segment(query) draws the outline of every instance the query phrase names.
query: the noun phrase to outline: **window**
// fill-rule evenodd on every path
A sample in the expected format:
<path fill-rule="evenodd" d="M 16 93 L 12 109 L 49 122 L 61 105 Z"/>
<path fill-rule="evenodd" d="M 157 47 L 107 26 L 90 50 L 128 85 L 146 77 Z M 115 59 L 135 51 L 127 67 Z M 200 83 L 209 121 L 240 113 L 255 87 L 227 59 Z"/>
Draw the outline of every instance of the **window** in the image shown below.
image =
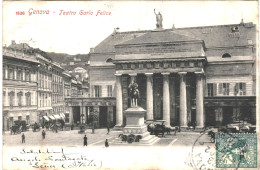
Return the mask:
<path fill-rule="evenodd" d="M 107 85 L 107 95 L 108 97 L 112 97 L 112 85 Z"/>
<path fill-rule="evenodd" d="M 220 121 L 220 123 L 223 119 L 222 110 L 218 109 L 215 109 L 215 115 L 216 121 Z"/>
<path fill-rule="evenodd" d="M 28 115 L 26 115 L 26 124 L 30 124 L 30 116 Z"/>
<path fill-rule="evenodd" d="M 228 97 L 229 93 L 229 83 L 219 83 L 219 94 L 227 95 Z"/>
<path fill-rule="evenodd" d="M 26 106 L 30 106 L 31 104 L 31 94 L 32 93 L 28 92 L 24 95 L 26 95 Z"/>
<path fill-rule="evenodd" d="M 30 72 L 31 71 L 27 70 L 25 72 L 25 81 L 30 81 Z"/>
<path fill-rule="evenodd" d="M 222 58 L 231 58 L 231 55 L 227 53 L 226 53 L 222 55 Z"/>
<path fill-rule="evenodd" d="M 8 71 L 8 79 L 14 79 L 14 72 L 13 68 L 9 68 Z"/>
<path fill-rule="evenodd" d="M 18 101 L 18 106 L 22 106 L 22 99 L 23 93 L 20 91 L 21 92 L 17 93 Z"/>
<path fill-rule="evenodd" d="M 246 95 L 246 83 L 236 83 L 234 90 L 234 95 L 238 95 L 241 96 Z"/>
<path fill-rule="evenodd" d="M 101 87 L 103 86 L 94 86 L 94 97 L 101 97 Z"/>
<path fill-rule="evenodd" d="M 65 123 L 69 123 L 69 113 L 65 113 Z"/>
<path fill-rule="evenodd" d="M 208 95 L 209 97 L 212 96 L 216 96 L 216 84 L 214 83 L 208 83 L 207 86 Z"/>
<path fill-rule="evenodd" d="M 2 97 L 3 102 L 3 106 L 6 106 L 6 100 L 5 95 L 6 97 L 6 92 L 7 91 L 3 90 L 3 99 Z"/>
<path fill-rule="evenodd" d="M 23 70 L 19 69 L 17 71 L 17 80 L 22 80 L 22 71 Z"/>
<path fill-rule="evenodd" d="M 14 106 L 14 92 L 12 91 L 8 93 L 9 97 L 9 103 L 11 107 Z"/>

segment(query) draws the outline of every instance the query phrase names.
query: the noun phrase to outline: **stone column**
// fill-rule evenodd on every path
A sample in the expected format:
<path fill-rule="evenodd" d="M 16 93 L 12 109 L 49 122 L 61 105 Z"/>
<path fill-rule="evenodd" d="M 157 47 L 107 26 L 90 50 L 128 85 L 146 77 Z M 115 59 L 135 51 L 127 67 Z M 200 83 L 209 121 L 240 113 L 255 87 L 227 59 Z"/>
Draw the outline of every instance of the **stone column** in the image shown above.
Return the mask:
<path fill-rule="evenodd" d="M 179 120 L 176 120 L 176 116 L 177 118 L 176 113 L 176 94 L 175 90 L 176 84 L 176 78 L 174 77 L 173 76 L 170 80 L 170 98 L 171 104 L 170 115 L 171 121 L 177 122 Z"/>
<path fill-rule="evenodd" d="M 25 69 L 23 67 L 22 72 L 22 81 L 25 81 Z"/>
<path fill-rule="evenodd" d="M 179 72 L 180 78 L 180 126 L 185 127 L 187 127 L 187 109 L 186 92 L 186 76 L 187 72 Z"/>
<path fill-rule="evenodd" d="M 152 120 L 154 119 L 153 116 L 153 73 L 145 73 L 145 74 L 147 78 L 146 96 L 147 111 L 146 115 L 146 119 L 148 120 Z"/>
<path fill-rule="evenodd" d="M 195 72 L 196 76 L 196 119 L 197 127 L 204 127 L 204 114 L 203 97 L 203 89 L 204 91 L 203 84 L 203 73 L 201 72 Z"/>
<path fill-rule="evenodd" d="M 86 123 L 86 118 L 87 120 L 86 113 L 86 108 L 83 104 L 82 108 L 82 112 L 84 116 L 83 121 L 83 123 Z"/>
<path fill-rule="evenodd" d="M 121 127 L 123 123 L 123 108 L 122 103 L 123 105 L 122 98 L 122 91 L 121 78 L 122 74 L 115 74 L 116 78 L 116 125 L 117 127 Z"/>
<path fill-rule="evenodd" d="M 166 120 L 165 124 L 166 126 L 170 126 L 170 104 L 169 89 L 169 74 L 171 73 L 162 73 L 163 77 L 163 119 Z"/>
<path fill-rule="evenodd" d="M 73 124 L 74 123 L 73 116 L 73 107 L 71 106 L 67 106 L 69 107 L 69 111 L 70 123 Z"/>

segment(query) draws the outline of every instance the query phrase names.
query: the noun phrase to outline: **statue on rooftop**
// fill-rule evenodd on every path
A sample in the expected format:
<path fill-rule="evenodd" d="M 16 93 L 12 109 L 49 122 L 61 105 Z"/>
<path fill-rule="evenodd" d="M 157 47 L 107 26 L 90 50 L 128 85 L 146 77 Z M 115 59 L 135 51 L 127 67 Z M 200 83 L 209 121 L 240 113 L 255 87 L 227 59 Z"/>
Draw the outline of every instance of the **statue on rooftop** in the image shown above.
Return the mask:
<path fill-rule="evenodd" d="M 162 29 L 162 24 L 163 18 L 161 14 L 160 13 L 159 11 L 157 15 L 154 8 L 154 13 L 156 16 L 156 28 L 158 29 Z"/>

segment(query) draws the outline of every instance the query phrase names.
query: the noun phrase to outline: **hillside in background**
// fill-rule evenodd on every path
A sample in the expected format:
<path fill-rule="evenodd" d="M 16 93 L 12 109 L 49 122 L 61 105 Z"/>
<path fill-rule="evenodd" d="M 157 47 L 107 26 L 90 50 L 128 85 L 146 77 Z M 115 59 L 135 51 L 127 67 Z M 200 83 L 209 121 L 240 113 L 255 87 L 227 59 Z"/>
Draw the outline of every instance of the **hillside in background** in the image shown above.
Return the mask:
<path fill-rule="evenodd" d="M 71 69 L 72 71 L 75 67 L 79 67 L 86 68 L 86 64 L 88 63 L 89 59 L 89 54 L 81 54 L 71 55 L 63 53 L 61 53 L 47 52 L 48 55 L 53 61 L 58 63 L 61 64 L 62 67 L 70 71 Z"/>

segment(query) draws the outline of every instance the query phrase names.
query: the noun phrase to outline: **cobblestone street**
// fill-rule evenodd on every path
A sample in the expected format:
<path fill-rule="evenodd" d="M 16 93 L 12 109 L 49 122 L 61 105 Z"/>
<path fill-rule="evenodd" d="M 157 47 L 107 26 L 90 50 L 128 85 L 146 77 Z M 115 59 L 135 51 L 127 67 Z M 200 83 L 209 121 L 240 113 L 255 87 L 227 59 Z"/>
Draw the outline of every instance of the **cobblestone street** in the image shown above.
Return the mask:
<path fill-rule="evenodd" d="M 74 147 L 83 146 L 83 140 L 84 134 L 78 134 L 78 130 L 66 131 L 58 131 L 58 134 L 51 131 L 46 131 L 46 135 L 45 139 L 42 139 L 41 131 L 35 132 L 31 131 L 24 132 L 25 136 L 25 142 L 26 143 L 22 144 L 22 139 L 21 137 L 22 133 L 17 135 L 11 135 L 7 131 L 3 136 L 3 145 L 6 146 L 41 146 L 39 145 L 55 146 Z M 169 147 L 182 146 L 192 146 L 193 142 L 201 135 L 197 132 L 185 132 L 177 133 L 175 136 L 173 132 L 170 134 L 166 134 L 164 138 L 160 136 L 160 140 L 152 145 L 155 146 L 165 146 Z M 98 146 L 96 147 L 104 146 L 105 138 L 109 141 L 114 138 L 119 137 L 117 136 L 123 132 L 120 131 L 110 131 L 110 134 L 107 134 L 107 129 L 96 129 L 93 135 L 91 129 L 87 129 L 85 134 L 87 135 L 88 141 L 88 146 Z M 204 142 L 209 142 L 209 138 L 205 135 L 201 140 Z M 131 144 L 123 143 L 122 142 L 122 146 L 132 146 Z"/>

